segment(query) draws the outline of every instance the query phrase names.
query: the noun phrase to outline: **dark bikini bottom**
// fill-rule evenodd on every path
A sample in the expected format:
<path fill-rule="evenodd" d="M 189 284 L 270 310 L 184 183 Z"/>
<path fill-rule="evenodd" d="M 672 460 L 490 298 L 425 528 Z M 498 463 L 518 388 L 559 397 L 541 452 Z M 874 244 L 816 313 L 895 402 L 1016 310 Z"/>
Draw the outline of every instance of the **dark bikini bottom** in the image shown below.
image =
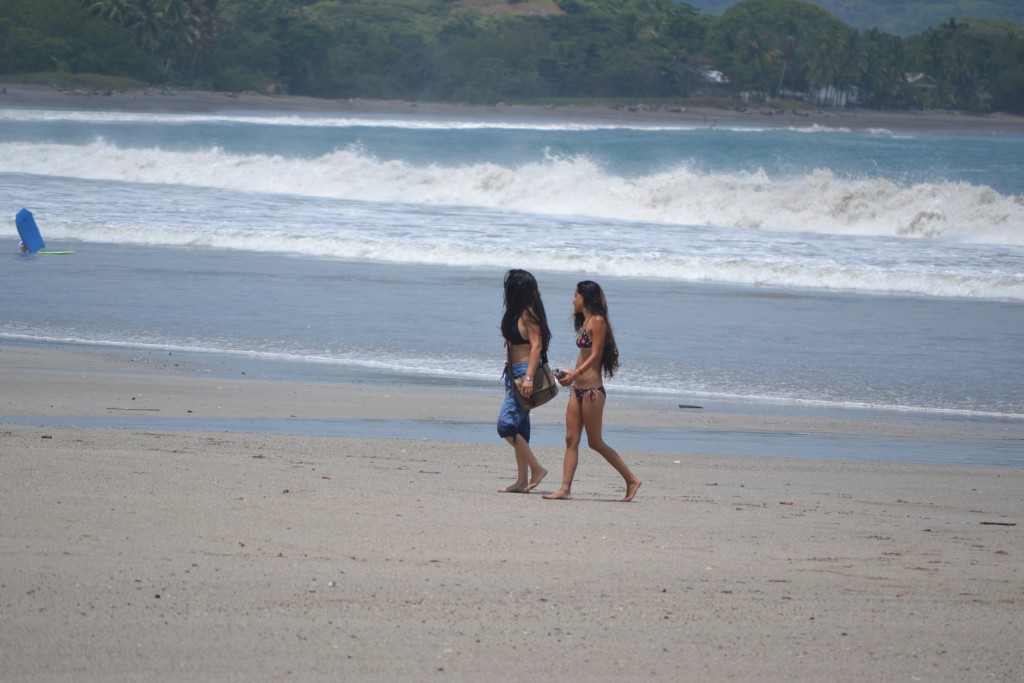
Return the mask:
<path fill-rule="evenodd" d="M 571 387 L 578 401 L 582 403 L 585 395 L 589 393 L 591 394 L 591 399 L 596 401 L 596 392 L 600 392 L 602 395 L 606 395 L 605 387 L 601 386 L 592 388 L 583 388 L 585 389 L 578 388 L 573 384 Z"/>

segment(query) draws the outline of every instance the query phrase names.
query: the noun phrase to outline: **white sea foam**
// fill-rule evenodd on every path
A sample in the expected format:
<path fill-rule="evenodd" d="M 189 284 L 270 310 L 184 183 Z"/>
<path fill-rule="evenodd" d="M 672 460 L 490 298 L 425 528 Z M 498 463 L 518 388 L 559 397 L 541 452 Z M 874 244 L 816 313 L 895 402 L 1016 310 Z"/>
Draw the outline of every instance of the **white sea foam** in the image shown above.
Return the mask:
<path fill-rule="evenodd" d="M 516 113 L 505 117 L 497 110 L 481 109 L 477 116 L 425 115 L 413 110 L 406 115 L 385 116 L 377 115 L 302 114 L 221 112 L 215 113 L 156 113 L 89 110 L 0 109 L 0 122 L 54 123 L 59 122 L 98 124 L 154 124 L 177 125 L 208 124 L 243 124 L 286 127 L 350 128 L 355 127 L 415 130 L 465 130 L 564 131 L 568 132 L 614 130 L 667 131 L 685 131 L 711 128 L 754 133 L 781 129 L 777 126 L 766 127 L 754 116 L 749 122 L 720 124 L 715 120 L 681 120 L 677 123 L 650 120 L 632 122 L 617 120 L 568 120 L 553 111 L 551 118 L 536 115 L 528 119 Z M 853 132 L 848 128 L 816 124 L 811 126 L 785 127 L 785 129 L 803 133 L 820 133 Z"/>
<path fill-rule="evenodd" d="M 572 233 L 539 235 L 532 229 L 523 229 L 504 243 L 483 230 L 475 237 L 457 231 L 425 236 L 400 236 L 400 231 L 354 229 L 340 235 L 338 229 L 311 227 L 306 231 L 234 229 L 201 225 L 155 226 L 143 221 L 133 225 L 111 226 L 57 221 L 47 225 L 48 237 L 56 240 L 76 239 L 91 242 L 183 246 L 294 254 L 343 259 L 433 265 L 499 268 L 507 267 L 511 242 L 536 270 L 695 282 L 924 295 L 928 296 L 998 300 L 1024 300 L 1024 271 L 986 271 L 987 252 L 975 256 L 965 255 L 953 266 L 902 262 L 899 253 L 875 255 L 870 262 L 858 260 L 855 246 L 836 242 L 834 258 L 819 254 L 803 256 L 794 251 L 783 251 L 773 258 L 764 254 L 772 248 L 763 242 L 756 251 L 744 252 L 744 241 L 712 248 L 713 236 L 702 239 L 682 234 L 677 237 L 686 243 L 672 248 L 673 234 L 645 250 L 641 248 L 642 236 L 622 231 L 621 247 L 612 249 L 575 245 Z M 596 245 L 604 238 L 593 236 Z"/>
<path fill-rule="evenodd" d="M 686 165 L 640 177 L 615 176 L 589 157 L 549 157 L 515 167 L 483 162 L 450 167 L 437 165 L 419 166 L 401 161 L 381 161 L 355 146 L 310 159 L 260 154 L 236 154 L 213 148 L 198 151 L 122 148 L 101 139 L 83 146 L 37 143 L 0 143 L 0 171 L 5 172 L 327 198 L 426 205 L 448 205 L 552 215 L 738 229 L 942 239 L 993 244 L 1024 245 L 1024 197 L 1002 194 L 986 186 L 944 181 L 903 185 L 883 178 L 843 178 L 824 168 L 794 177 L 771 177 L 763 171 L 736 173 L 699 172 Z"/>

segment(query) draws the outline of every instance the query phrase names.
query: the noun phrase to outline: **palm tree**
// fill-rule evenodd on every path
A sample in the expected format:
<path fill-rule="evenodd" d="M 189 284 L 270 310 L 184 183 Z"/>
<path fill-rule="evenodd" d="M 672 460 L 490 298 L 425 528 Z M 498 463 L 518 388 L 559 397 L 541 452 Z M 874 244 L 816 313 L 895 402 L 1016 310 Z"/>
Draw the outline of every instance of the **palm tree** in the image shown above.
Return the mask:
<path fill-rule="evenodd" d="M 784 43 L 784 47 L 782 53 L 783 59 L 783 63 L 778 84 L 776 88 L 776 95 L 782 90 L 787 68 L 793 60 L 795 53 L 795 38 L 791 35 L 787 35 Z"/>
<path fill-rule="evenodd" d="M 189 62 L 188 85 L 191 86 L 197 70 L 204 61 L 208 53 L 212 52 L 216 42 L 218 22 L 217 17 L 217 0 L 193 0 L 193 12 L 197 37 L 193 42 Z"/>
<path fill-rule="evenodd" d="M 972 53 L 964 45 L 955 45 L 948 56 L 944 74 L 953 87 L 957 106 L 969 108 L 976 108 L 978 104 L 978 88 L 980 80 L 979 71 Z"/>
<path fill-rule="evenodd" d="M 770 86 L 766 87 L 766 69 L 774 60 L 774 52 L 765 48 L 764 41 L 756 28 L 748 27 L 743 30 L 738 42 L 742 47 L 742 51 L 739 56 L 742 64 L 749 69 L 746 79 L 750 87 L 761 92 L 770 92 Z"/>
<path fill-rule="evenodd" d="M 161 39 L 162 9 L 160 0 L 136 0 L 139 10 L 135 20 L 130 26 L 137 44 L 149 53 L 152 58 L 157 59 L 157 54 L 160 48 Z"/>
<path fill-rule="evenodd" d="M 867 67 L 867 60 L 864 43 L 859 31 L 853 30 L 848 32 L 837 47 L 838 57 L 838 69 L 835 77 L 837 86 L 844 97 L 856 83 L 860 81 Z"/>
<path fill-rule="evenodd" d="M 195 42 L 199 38 L 198 20 L 186 0 L 163 0 L 159 21 L 159 48 L 164 61 L 164 76 L 169 74 L 173 58 L 180 54 L 184 54 Z"/>
<path fill-rule="evenodd" d="M 871 29 L 865 34 L 867 66 L 860 84 L 873 99 L 874 104 L 889 107 L 908 101 L 908 88 L 905 74 L 908 69 L 908 61 L 903 41 L 898 37 L 883 34 L 876 29 Z"/>
<path fill-rule="evenodd" d="M 84 0 L 83 4 L 94 14 L 111 21 L 127 26 L 131 24 L 135 19 L 139 12 L 139 8 L 137 0 Z"/>
<path fill-rule="evenodd" d="M 828 43 L 823 40 L 813 47 L 805 65 L 806 77 L 814 98 L 818 98 L 818 91 L 827 88 L 834 88 L 839 69 L 835 52 Z"/>
<path fill-rule="evenodd" d="M 163 78 L 168 78 L 174 58 L 185 55 L 200 37 L 200 19 L 193 10 L 193 5 L 209 8 L 215 5 L 215 0 L 85 0 L 90 10 L 98 15 L 122 25 L 131 30 L 136 45 L 147 52 L 156 65 Z"/>

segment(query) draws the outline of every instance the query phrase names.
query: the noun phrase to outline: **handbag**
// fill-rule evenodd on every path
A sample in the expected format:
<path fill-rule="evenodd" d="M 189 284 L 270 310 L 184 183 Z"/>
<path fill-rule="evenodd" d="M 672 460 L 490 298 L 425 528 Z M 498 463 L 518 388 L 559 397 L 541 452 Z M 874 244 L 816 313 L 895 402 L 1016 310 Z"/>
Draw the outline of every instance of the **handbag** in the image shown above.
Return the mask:
<path fill-rule="evenodd" d="M 545 354 L 533 377 L 533 391 L 529 397 L 524 396 L 522 392 L 524 377 L 512 378 L 512 390 L 516 400 L 521 409 L 530 410 L 546 403 L 553 399 L 559 392 L 560 386 L 549 366 Z M 510 349 L 508 349 L 509 357 L 509 371 L 511 374 L 511 362 Z"/>

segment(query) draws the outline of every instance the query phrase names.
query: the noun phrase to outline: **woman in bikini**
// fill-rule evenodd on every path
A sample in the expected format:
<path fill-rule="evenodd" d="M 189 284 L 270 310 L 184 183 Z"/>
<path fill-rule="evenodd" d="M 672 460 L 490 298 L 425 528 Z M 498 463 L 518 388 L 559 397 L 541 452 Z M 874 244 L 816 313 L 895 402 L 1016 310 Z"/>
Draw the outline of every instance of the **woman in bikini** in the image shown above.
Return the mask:
<path fill-rule="evenodd" d="M 516 482 L 499 491 L 511 493 L 528 493 L 542 481 L 548 471 L 539 464 L 529 445 L 530 435 L 530 413 L 519 406 L 512 392 L 512 379 L 525 376 L 521 391 L 527 396 L 533 393 L 533 375 L 545 358 L 551 334 L 536 280 L 532 274 L 525 270 L 513 269 L 507 272 L 504 281 L 504 313 L 500 327 L 508 354 L 508 362 L 504 372 L 505 398 L 499 414 L 497 427 L 498 435 L 513 445 L 518 473 Z"/>
<path fill-rule="evenodd" d="M 566 449 L 564 459 L 562 484 L 559 489 L 543 498 L 566 500 L 571 499 L 571 487 L 577 467 L 582 433 L 585 428 L 589 447 L 602 455 L 624 478 L 626 485 L 625 503 L 631 501 L 642 483 L 631 471 L 615 450 L 605 443 L 602 437 L 602 424 L 606 395 L 602 382 L 602 373 L 611 379 L 619 365 L 618 350 L 608 318 L 606 299 L 600 286 L 591 280 L 577 283 L 573 304 L 574 312 L 574 326 L 577 332 L 576 344 L 580 351 L 574 370 L 560 372 L 559 383 L 571 389 L 566 412 Z"/>

